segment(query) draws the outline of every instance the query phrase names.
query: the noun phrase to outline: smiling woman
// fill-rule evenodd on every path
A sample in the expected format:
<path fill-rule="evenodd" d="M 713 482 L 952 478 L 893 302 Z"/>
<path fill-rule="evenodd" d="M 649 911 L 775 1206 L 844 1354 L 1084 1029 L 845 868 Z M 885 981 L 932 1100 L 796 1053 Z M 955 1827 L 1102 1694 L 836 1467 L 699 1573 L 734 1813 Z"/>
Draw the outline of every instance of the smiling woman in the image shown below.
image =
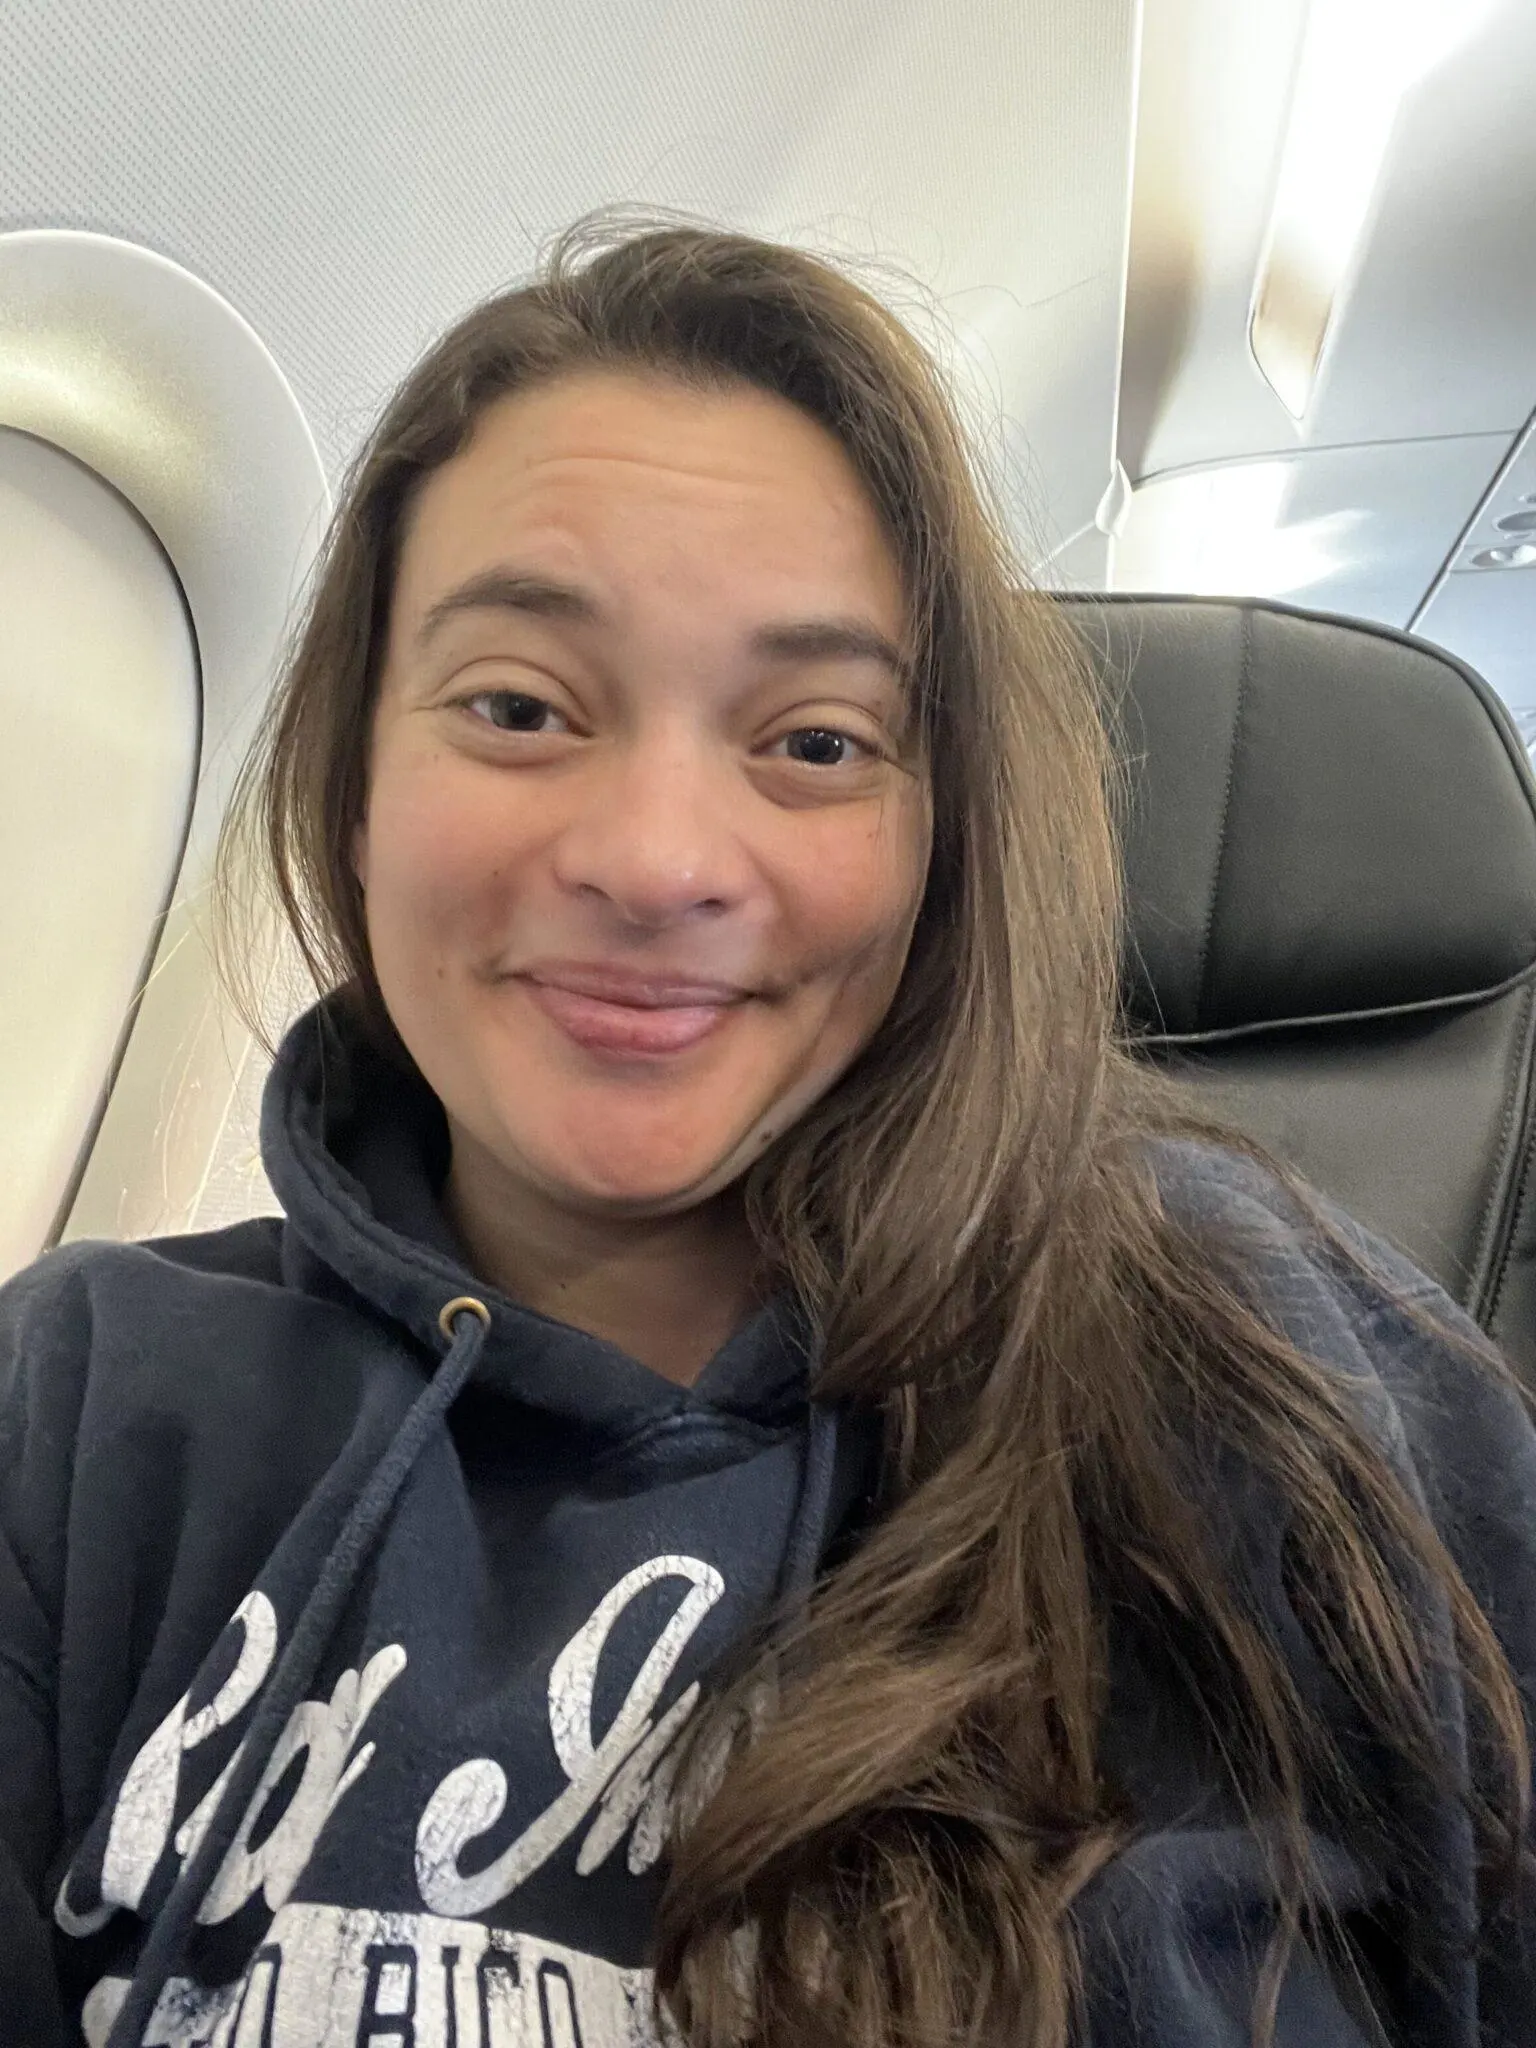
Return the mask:
<path fill-rule="evenodd" d="M 516 1298 L 597 1331 L 667 1376 L 692 1380 L 752 1302 L 754 1257 L 741 1205 L 714 1200 L 847 1068 L 890 1004 L 907 952 L 929 854 L 926 788 L 902 731 L 903 590 L 877 517 L 834 437 L 780 398 L 754 390 L 716 393 L 610 374 L 562 379 L 490 408 L 465 449 L 426 480 L 403 532 L 374 717 L 367 807 L 354 841 L 370 958 L 392 1026 L 446 1110 L 452 1161 L 443 1200 L 481 1272 Z M 628 1250 L 641 1216 L 670 1224 L 645 1238 L 646 1286 L 637 1299 Z M 831 756 L 792 757 L 787 742 L 833 740 Z M 603 595 L 555 578 L 570 563 Z M 786 602 L 816 615 L 775 621 Z"/>
<path fill-rule="evenodd" d="M 15 1459 L 0 1503 L 19 1566 L 0 1591 L 0 2008 L 114 2048 L 258 2038 L 279 2048 L 407 2035 L 422 2048 L 511 2040 L 705 2048 L 1229 2048 L 1471 2048 L 1520 2035 L 1535 1999 L 1527 1712 L 1536 1675 L 1536 1436 L 1497 1354 L 1433 1283 L 1128 1051 L 1115 1004 L 1121 909 L 1114 756 L 1089 676 L 1049 605 L 1029 595 L 934 364 L 874 296 L 811 255 L 723 231 L 594 222 L 561 236 L 532 282 L 480 306 L 428 353 L 387 408 L 344 493 L 311 607 L 228 830 L 226 874 L 260 851 L 322 995 L 283 1041 L 266 1093 L 263 1154 L 286 1216 L 215 1235 L 63 1253 L 0 1295 Z"/>

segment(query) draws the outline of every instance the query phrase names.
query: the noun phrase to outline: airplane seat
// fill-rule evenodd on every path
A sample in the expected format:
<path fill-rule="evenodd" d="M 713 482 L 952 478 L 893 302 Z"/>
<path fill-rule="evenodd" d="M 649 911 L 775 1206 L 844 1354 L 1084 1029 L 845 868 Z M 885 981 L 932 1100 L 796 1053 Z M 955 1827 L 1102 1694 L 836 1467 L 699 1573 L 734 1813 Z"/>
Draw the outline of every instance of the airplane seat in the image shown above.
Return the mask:
<path fill-rule="evenodd" d="M 1536 1214 L 1531 1203 L 1536 1033 L 1536 779 L 1508 712 L 1487 684 L 1456 657 L 1393 630 L 1265 602 L 1115 594 L 1059 598 L 1089 647 L 1103 682 L 1105 710 L 1129 770 L 1123 825 L 1128 905 L 1122 1000 L 1137 1051 L 1190 1077 L 1214 1106 L 1433 1276 L 1489 1333 L 1527 1383 L 1536 1388 Z"/>

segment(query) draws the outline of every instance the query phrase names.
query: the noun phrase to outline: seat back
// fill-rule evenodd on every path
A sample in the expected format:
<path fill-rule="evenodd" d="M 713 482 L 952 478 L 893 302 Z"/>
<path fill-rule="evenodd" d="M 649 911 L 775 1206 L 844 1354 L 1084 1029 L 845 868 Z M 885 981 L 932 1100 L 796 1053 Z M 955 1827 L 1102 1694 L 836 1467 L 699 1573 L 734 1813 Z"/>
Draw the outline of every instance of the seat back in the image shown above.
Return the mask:
<path fill-rule="evenodd" d="M 1217 1111 L 1268 1146 L 1433 1277 L 1478 1320 L 1531 1385 L 1536 1387 L 1536 1217 L 1530 1197 L 1536 1100 L 1536 781 L 1507 709 L 1478 675 L 1447 653 L 1394 631 L 1265 602 L 1116 596 L 1060 599 L 1102 673 L 1108 718 L 1132 772 L 1123 829 L 1129 917 L 1121 996 L 1140 1051 L 1191 1078 Z"/>

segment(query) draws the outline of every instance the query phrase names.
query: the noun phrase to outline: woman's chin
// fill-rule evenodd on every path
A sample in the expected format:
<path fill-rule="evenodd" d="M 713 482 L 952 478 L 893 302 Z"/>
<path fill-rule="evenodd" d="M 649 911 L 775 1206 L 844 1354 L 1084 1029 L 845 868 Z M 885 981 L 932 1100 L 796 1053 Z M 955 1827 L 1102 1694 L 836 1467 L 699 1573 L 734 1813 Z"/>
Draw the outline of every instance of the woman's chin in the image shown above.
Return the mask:
<path fill-rule="evenodd" d="M 712 1142 L 703 1138 L 691 1145 L 679 1145 L 674 1132 L 661 1142 L 648 1143 L 642 1138 L 619 1144 L 611 1127 L 599 1132 L 571 1130 L 564 1142 L 532 1142 L 517 1148 L 522 1160 L 537 1167 L 549 1193 L 575 1208 L 660 1215 L 688 1209 L 716 1194 L 744 1170 L 736 1158 L 742 1147 L 735 1130 Z"/>

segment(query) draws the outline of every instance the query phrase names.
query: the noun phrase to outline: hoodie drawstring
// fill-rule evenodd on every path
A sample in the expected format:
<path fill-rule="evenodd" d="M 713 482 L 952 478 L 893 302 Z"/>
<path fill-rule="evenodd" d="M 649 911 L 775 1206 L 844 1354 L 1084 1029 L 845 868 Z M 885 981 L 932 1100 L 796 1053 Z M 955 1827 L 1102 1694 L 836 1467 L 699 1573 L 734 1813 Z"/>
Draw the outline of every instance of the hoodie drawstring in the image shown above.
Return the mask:
<path fill-rule="evenodd" d="M 304 1698 L 366 1560 L 421 1449 L 473 1373 L 491 1320 L 483 1302 L 463 1295 L 444 1305 L 438 1325 L 451 1344 L 430 1382 L 414 1402 L 357 1497 L 311 1591 L 242 1744 L 212 1818 L 154 1920 L 125 1999 L 110 2030 L 105 2048 L 139 2048 L 163 1987 L 176 1968 L 198 1910 L 220 1870 L 272 1754 L 297 1704 Z"/>

